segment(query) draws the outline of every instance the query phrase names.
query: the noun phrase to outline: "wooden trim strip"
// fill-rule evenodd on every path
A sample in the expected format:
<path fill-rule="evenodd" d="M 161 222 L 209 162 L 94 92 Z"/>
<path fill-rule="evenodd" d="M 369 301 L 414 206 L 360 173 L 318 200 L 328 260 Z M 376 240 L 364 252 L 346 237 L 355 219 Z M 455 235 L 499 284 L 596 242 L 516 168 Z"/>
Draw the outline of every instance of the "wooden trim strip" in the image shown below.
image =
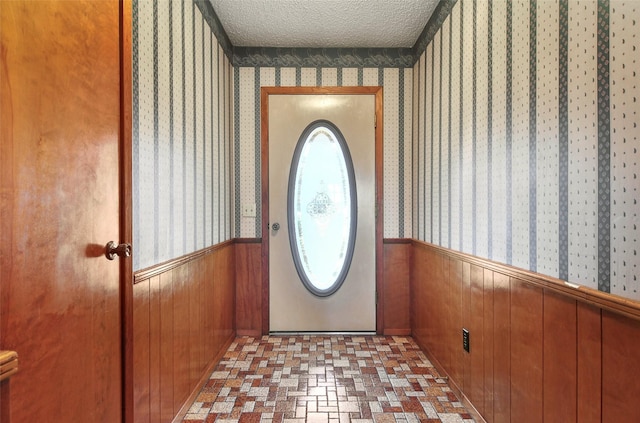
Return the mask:
<path fill-rule="evenodd" d="M 435 375 L 433 376 L 437 379 L 446 379 L 448 384 L 451 389 L 461 401 L 464 406 L 465 406 L 476 422 L 481 423 L 487 423 L 486 421 L 454 379 L 451 378 L 450 375 L 445 368 L 430 350 L 418 338 L 414 338 L 414 340 L 427 358 L 432 364 L 436 370 L 439 376 Z"/>
<path fill-rule="evenodd" d="M 408 328 L 402 329 L 393 329 L 385 328 L 383 331 L 383 335 L 386 336 L 411 336 L 411 329 L 406 329 Z"/>
<path fill-rule="evenodd" d="M 261 280 L 262 286 L 261 293 L 262 315 L 262 325 L 261 329 L 263 334 L 268 334 L 269 330 L 269 318 L 270 314 L 269 305 L 269 252 L 270 250 L 268 225 L 270 217 L 269 214 L 269 128 L 268 120 L 269 102 L 269 94 L 290 94 L 298 92 L 297 87 L 278 87 L 261 87 L 261 94 L 260 114 L 261 142 L 261 218 L 262 216 L 261 226 L 262 230 L 260 234 L 262 238 L 261 255 Z"/>
<path fill-rule="evenodd" d="M 245 336 L 250 337 L 258 338 L 262 336 L 262 330 L 252 329 L 238 329 L 236 335 L 239 337 Z"/>
<path fill-rule="evenodd" d="M 166 272 L 172 269 L 211 253 L 226 247 L 235 243 L 235 239 L 232 239 L 194 252 L 156 265 L 136 272 L 134 275 L 134 279 L 133 283 L 134 285 L 148 279 Z"/>
<path fill-rule="evenodd" d="M 202 374 L 198 382 L 177 413 L 171 423 L 176 423 L 183 422 L 183 420 L 186 415 L 203 388 L 208 381 L 213 371 L 222 359 L 230 346 L 237 336 L 235 334 L 231 334 L 220 350 L 212 360 Z"/>
<path fill-rule="evenodd" d="M 120 43 L 120 126 L 119 130 L 120 140 L 119 164 L 120 168 L 120 225 L 119 242 L 123 242 L 133 244 L 133 136 L 132 128 L 133 120 L 133 7 L 132 0 L 122 0 L 119 5 Z M 120 270 L 121 340 L 121 358 L 122 422 L 127 423 L 134 423 L 134 399 L 133 328 L 133 285 L 135 281 L 133 274 L 133 258 L 120 259 Z"/>
<path fill-rule="evenodd" d="M 384 244 L 410 244 L 414 241 L 413 240 L 409 238 L 384 238 L 383 241 Z"/>
<path fill-rule="evenodd" d="M 331 94 L 336 95 L 340 94 L 351 95 L 356 95 L 360 94 L 365 95 L 374 95 L 381 94 L 382 87 L 376 86 L 338 86 L 332 87 L 328 86 L 314 87 L 295 87 L 263 87 L 261 88 L 263 95 L 298 95 L 303 94 L 307 95 L 322 94 Z"/>
<path fill-rule="evenodd" d="M 376 272 L 375 272 L 377 300 L 376 309 L 376 331 L 378 335 L 382 334 L 385 326 L 385 320 L 384 311 L 385 307 L 384 288 L 384 249 L 383 244 L 384 200 L 383 177 L 383 165 L 384 155 L 383 146 L 384 110 L 383 87 L 362 87 L 370 89 L 375 96 L 375 111 L 376 115 L 375 138 L 375 208 L 376 212 L 375 221 L 375 242 Z"/>
<path fill-rule="evenodd" d="M 485 259 L 432 244 L 413 239 L 414 248 L 422 248 L 434 250 L 443 255 L 470 263 L 517 279 L 527 283 L 565 295 L 580 302 L 592 305 L 640 321 L 640 302 L 596 290 L 585 286 L 570 284 L 560 279 Z"/>
<path fill-rule="evenodd" d="M 262 243 L 262 239 L 260 238 L 235 238 L 234 241 L 235 244 L 252 244 L 256 243 L 258 244 Z"/>

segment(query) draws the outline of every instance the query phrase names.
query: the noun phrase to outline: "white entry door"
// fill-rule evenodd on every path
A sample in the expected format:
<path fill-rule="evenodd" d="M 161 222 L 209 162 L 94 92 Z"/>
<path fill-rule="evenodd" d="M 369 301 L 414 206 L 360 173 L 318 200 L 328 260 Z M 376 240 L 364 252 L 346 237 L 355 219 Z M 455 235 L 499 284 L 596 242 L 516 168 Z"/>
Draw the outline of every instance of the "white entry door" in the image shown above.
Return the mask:
<path fill-rule="evenodd" d="M 310 95 L 270 95 L 269 100 L 269 250 L 270 332 L 337 332 L 376 331 L 375 236 L 375 95 L 314 94 Z"/>

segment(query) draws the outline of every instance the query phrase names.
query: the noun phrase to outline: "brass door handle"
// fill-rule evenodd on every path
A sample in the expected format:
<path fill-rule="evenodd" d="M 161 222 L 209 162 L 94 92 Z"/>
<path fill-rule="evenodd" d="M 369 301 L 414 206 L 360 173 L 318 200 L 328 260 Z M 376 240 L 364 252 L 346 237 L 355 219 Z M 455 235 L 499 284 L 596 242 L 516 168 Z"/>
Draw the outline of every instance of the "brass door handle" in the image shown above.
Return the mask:
<path fill-rule="evenodd" d="M 3 381 L 9 378 L 18 371 L 18 354 L 14 351 L 0 351 L 0 381 Z"/>
<path fill-rule="evenodd" d="M 115 260 L 116 256 L 123 257 L 131 257 L 132 248 L 130 244 L 124 243 L 118 245 L 113 241 L 111 241 L 106 244 L 105 249 L 105 255 L 108 260 Z"/>

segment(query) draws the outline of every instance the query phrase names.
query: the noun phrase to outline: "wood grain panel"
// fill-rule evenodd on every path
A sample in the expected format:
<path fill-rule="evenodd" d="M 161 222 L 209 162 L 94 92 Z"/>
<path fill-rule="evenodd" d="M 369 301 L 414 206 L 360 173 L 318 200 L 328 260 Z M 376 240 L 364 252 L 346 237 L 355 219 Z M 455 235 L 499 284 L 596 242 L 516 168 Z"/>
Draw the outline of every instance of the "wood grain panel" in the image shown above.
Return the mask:
<path fill-rule="evenodd" d="M 442 365 L 446 367 L 448 361 L 445 356 L 446 347 L 444 343 L 446 335 L 446 326 L 444 321 L 446 310 L 444 301 L 438 300 L 446 297 L 447 287 L 445 276 L 448 272 L 445 272 L 445 263 L 444 256 L 440 254 L 433 254 L 432 270 L 431 277 L 432 281 L 429 296 L 431 299 L 431 311 L 429 319 L 431 330 L 434 335 L 431 340 L 431 347 L 438 357 L 443 357 Z"/>
<path fill-rule="evenodd" d="M 413 258 L 411 264 L 410 294 L 410 319 L 412 334 L 413 337 L 421 347 L 424 345 L 424 339 L 421 338 L 419 331 L 419 319 L 418 315 L 420 308 L 418 299 L 420 287 L 423 283 L 423 276 L 420 272 L 419 264 L 422 262 L 423 249 L 418 246 L 414 246 Z"/>
<path fill-rule="evenodd" d="M 468 326 L 470 333 L 469 374 L 470 380 L 465 382 L 465 386 L 469 387 L 466 394 L 479 412 L 484 415 L 485 414 L 484 393 L 484 327 L 483 323 L 484 317 L 484 278 L 483 269 L 476 265 L 470 265 L 470 302 L 469 306 L 470 312 L 470 316 Z"/>
<path fill-rule="evenodd" d="M 215 329 L 214 325 L 215 305 L 215 286 L 219 283 L 215 266 L 215 262 L 214 257 L 221 253 L 219 252 L 202 257 L 202 270 L 203 274 L 202 291 L 203 296 L 202 321 L 201 321 L 203 337 L 202 344 L 203 359 L 204 367 L 208 365 L 211 358 L 215 353 Z"/>
<path fill-rule="evenodd" d="M 224 286 L 224 293 L 225 303 L 221 304 L 224 311 L 221 321 L 223 337 L 223 341 L 222 348 L 218 347 L 217 351 L 219 355 L 227 349 L 227 344 L 235 335 L 235 328 L 236 308 L 235 304 L 236 282 L 236 273 L 235 250 L 230 247 L 223 249 L 220 255 L 220 260 L 223 264 L 217 266 L 218 269 L 223 269 L 221 273 Z"/>
<path fill-rule="evenodd" d="M 509 277 L 500 273 L 494 272 L 493 277 L 493 322 L 494 334 L 493 375 L 494 400 L 493 407 L 494 419 L 495 423 L 511 423 L 511 330 L 510 295 L 511 289 Z"/>
<path fill-rule="evenodd" d="M 160 280 L 160 276 L 155 276 L 149 280 L 149 302 L 148 306 L 149 324 L 149 364 L 149 380 L 148 384 L 149 388 L 149 414 L 151 422 L 160 422 L 161 400 L 161 333 L 161 321 L 162 317 L 160 313 L 161 299 Z"/>
<path fill-rule="evenodd" d="M 431 300 L 435 297 L 428 294 L 433 280 L 430 275 L 433 264 L 433 255 L 428 253 L 428 251 L 423 250 L 415 264 L 415 273 L 420 276 L 420 282 L 414 285 L 414 290 L 412 294 L 413 306 L 412 311 L 413 315 L 414 325 L 412 332 L 420 341 L 424 345 L 428 348 L 430 347 L 430 334 L 428 330 L 429 322 L 429 314 L 431 311 Z"/>
<path fill-rule="evenodd" d="M 150 415 L 150 348 L 149 344 L 150 340 L 150 318 L 149 314 L 150 302 L 150 280 L 145 281 L 145 282 L 135 285 L 133 293 L 134 306 L 133 313 L 133 325 L 134 347 L 133 352 L 134 412 L 134 419 L 136 422 L 147 423 L 151 422 Z"/>
<path fill-rule="evenodd" d="M 223 320 L 226 312 L 231 312 L 235 313 L 235 293 L 231 296 L 232 300 L 232 304 L 227 304 L 229 296 L 225 294 L 223 287 L 228 283 L 227 279 L 229 276 L 224 266 L 219 267 L 220 256 L 228 256 L 230 251 L 233 256 L 236 247 L 232 245 L 222 249 L 210 257 L 207 264 L 207 272 L 209 279 L 207 283 L 210 297 L 209 302 L 209 311 L 208 316 L 210 320 L 210 328 L 208 333 L 211 333 L 207 356 L 212 357 L 219 351 L 223 343 L 221 329 L 224 325 Z M 232 278 L 236 273 L 231 273 Z"/>
<path fill-rule="evenodd" d="M 451 264 L 449 258 L 442 256 L 442 280 L 440 283 L 442 286 L 442 295 L 443 301 L 441 301 L 442 309 L 441 321 L 442 333 L 442 357 L 440 362 L 448 373 L 451 368 L 451 357 L 454 346 L 460 347 L 460 345 L 455 345 L 455 340 L 460 338 L 457 337 L 458 331 L 455 326 L 455 322 L 453 319 L 454 313 L 454 305 L 455 301 L 451 298 Z"/>
<path fill-rule="evenodd" d="M 639 349 L 640 321 L 617 315 L 607 311 L 602 311 L 602 422 L 640 422 L 640 407 L 637 402 L 640 397 L 640 358 Z"/>
<path fill-rule="evenodd" d="M 174 409 L 179 410 L 187 398 L 189 390 L 190 366 L 189 360 L 190 356 L 189 351 L 190 347 L 189 306 L 188 278 L 189 274 L 187 266 L 181 266 L 173 270 L 174 313 L 173 328 L 173 346 L 174 350 L 173 354 L 174 358 L 173 368 L 174 382 L 173 388 L 174 394 Z"/>
<path fill-rule="evenodd" d="M 192 267 L 191 276 L 194 286 L 190 291 L 195 294 L 195 308 L 197 312 L 197 316 L 195 322 L 191 322 L 192 328 L 192 339 L 191 344 L 196 346 L 196 350 L 194 355 L 195 363 L 189 393 L 197 384 L 206 367 L 206 361 L 204 347 L 206 343 L 205 324 L 206 320 L 205 315 L 205 308 L 208 300 L 204 286 L 207 276 L 205 272 L 206 268 L 205 263 L 208 256 L 203 256 L 193 263 Z M 195 324 L 195 331 L 193 327 Z"/>
<path fill-rule="evenodd" d="M 463 358 L 465 353 L 462 347 L 462 336 L 461 332 L 463 327 L 462 298 L 462 294 L 463 284 L 462 261 L 455 259 L 450 259 L 450 270 L 449 293 L 452 312 L 452 330 L 450 350 L 450 368 L 449 373 L 452 379 L 462 388 L 463 378 Z"/>
<path fill-rule="evenodd" d="M 410 321 L 410 299 L 409 294 L 410 272 L 410 263 L 411 245 L 407 243 L 393 243 L 391 244 L 384 244 L 384 273 L 383 280 L 384 290 L 383 294 L 384 298 L 384 326 L 383 331 L 385 335 L 409 335 L 411 330 Z"/>
<path fill-rule="evenodd" d="M 262 308 L 263 292 L 261 268 L 261 253 L 262 245 L 259 243 L 239 243 L 235 245 L 236 251 L 235 261 L 236 265 L 236 328 L 238 335 L 260 336 L 263 332 L 264 323 L 263 320 L 264 313 Z"/>
<path fill-rule="evenodd" d="M 200 351 L 202 339 L 201 336 L 201 309 L 200 305 L 202 301 L 201 280 L 202 276 L 201 265 L 202 260 L 199 258 L 186 265 L 189 270 L 186 289 L 188 293 L 189 301 L 189 332 L 188 336 L 189 352 L 189 381 L 188 386 L 191 387 L 195 385 L 199 379 L 201 368 L 201 362 Z M 191 392 L 189 388 L 187 395 Z"/>
<path fill-rule="evenodd" d="M 543 380 L 543 298 L 542 289 L 512 278 L 511 283 L 511 320 L 510 324 L 511 340 L 511 420 L 526 423 L 542 422 Z"/>
<path fill-rule="evenodd" d="M 464 328 L 469 329 L 471 322 L 471 265 L 466 262 L 462 262 L 462 319 Z M 470 352 L 463 352 L 462 359 L 463 378 L 461 382 L 461 388 L 466 393 L 470 393 L 472 376 L 471 371 L 471 356 Z M 460 341 L 462 338 L 462 334 L 460 334 Z M 472 338 L 470 342 L 475 342 Z M 470 338 L 474 336 L 472 334 Z"/>
<path fill-rule="evenodd" d="M 423 272 L 426 282 L 423 286 L 420 295 L 420 299 L 423 305 L 422 319 L 424 330 L 424 334 L 427 348 L 437 356 L 435 352 L 438 348 L 438 337 L 439 315 L 438 310 L 439 306 L 438 297 L 438 286 L 436 276 L 439 265 L 439 256 L 431 251 L 427 251 L 423 258 Z"/>
<path fill-rule="evenodd" d="M 483 269 L 484 274 L 483 279 L 484 284 L 483 289 L 483 337 L 484 379 L 484 409 L 482 413 L 487 421 L 494 421 L 494 416 L 493 408 L 494 400 L 494 370 L 493 366 L 494 356 L 494 339 L 495 335 L 494 330 L 494 296 L 493 273 L 491 270 Z"/>
<path fill-rule="evenodd" d="M 414 253 L 412 263 L 412 277 L 410 281 L 410 308 L 412 335 L 417 342 L 424 347 L 425 340 L 423 336 L 423 328 L 421 328 L 421 314 L 424 312 L 421 301 L 421 292 L 422 288 L 425 283 L 424 275 L 422 266 L 424 261 L 424 249 L 417 245 L 414 249 Z"/>
<path fill-rule="evenodd" d="M 584 423 L 596 423 L 601 421 L 602 399 L 602 351 L 601 309 L 585 303 L 577 303 L 577 310 L 577 421 Z"/>
<path fill-rule="evenodd" d="M 201 276 L 199 281 L 201 297 L 199 304 L 200 312 L 200 336 L 201 336 L 199 352 L 199 365 L 198 380 L 208 365 L 211 355 L 208 350 L 213 333 L 210 323 L 213 303 L 213 289 L 207 289 L 215 282 L 212 274 L 208 272 L 214 270 L 207 264 L 211 260 L 211 256 L 204 256 L 200 261 L 200 268 Z"/>
<path fill-rule="evenodd" d="M 160 280 L 160 385 L 160 418 L 162 422 L 170 421 L 174 416 L 176 412 L 174 397 L 174 375 L 173 371 L 174 361 L 174 347 L 173 343 L 174 333 L 174 303 L 173 280 L 173 271 L 169 270 L 159 276 Z"/>
<path fill-rule="evenodd" d="M 10 395 L 10 380 L 7 380 L 0 382 L 0 421 L 5 422 L 9 422 L 11 410 Z"/>
<path fill-rule="evenodd" d="M 235 299 L 235 253 L 234 248 L 229 247 L 221 250 L 214 256 L 215 282 L 216 280 L 213 301 L 215 349 L 214 354 L 220 351 L 234 331 L 235 307 L 234 303 Z"/>
<path fill-rule="evenodd" d="M 544 366 L 543 370 L 544 378 L 544 387 L 543 415 L 545 421 L 576 421 L 576 410 L 577 356 L 576 349 L 571 347 L 577 344 L 577 305 L 575 300 L 561 296 L 548 290 L 544 290 Z"/>

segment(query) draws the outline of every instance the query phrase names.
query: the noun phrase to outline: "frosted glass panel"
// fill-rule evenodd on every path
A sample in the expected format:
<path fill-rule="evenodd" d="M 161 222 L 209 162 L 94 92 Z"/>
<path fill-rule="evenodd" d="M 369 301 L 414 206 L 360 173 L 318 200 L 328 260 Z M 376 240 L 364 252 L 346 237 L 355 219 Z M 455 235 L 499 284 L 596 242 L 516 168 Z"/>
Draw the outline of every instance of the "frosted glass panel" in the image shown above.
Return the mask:
<path fill-rule="evenodd" d="M 288 199 L 288 219 L 291 249 L 298 273 L 302 281 L 313 294 L 321 296 L 330 295 L 339 288 L 347 274 L 351 261 L 355 239 L 356 221 L 356 195 L 353 168 L 347 145 L 337 127 L 327 121 L 316 121 L 305 129 L 297 144 L 290 173 Z"/>

